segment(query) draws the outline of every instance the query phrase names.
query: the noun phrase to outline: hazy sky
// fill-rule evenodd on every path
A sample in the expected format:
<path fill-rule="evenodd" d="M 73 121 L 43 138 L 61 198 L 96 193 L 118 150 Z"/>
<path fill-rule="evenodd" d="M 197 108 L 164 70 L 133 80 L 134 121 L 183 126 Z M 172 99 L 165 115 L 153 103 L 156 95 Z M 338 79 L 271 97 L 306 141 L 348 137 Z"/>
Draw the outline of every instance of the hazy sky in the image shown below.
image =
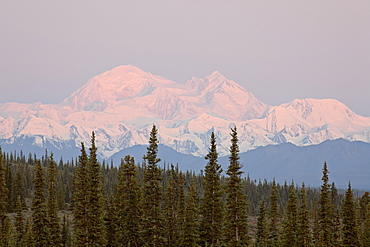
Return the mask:
<path fill-rule="evenodd" d="M 0 101 L 58 103 L 87 82 L 89 78 L 120 65 L 131 64 L 150 72 L 184 84 L 192 76 L 202 78 L 216 70 L 243 86 L 263 102 L 274 105 L 300 98 L 337 98 L 359 114 L 370 117 L 370 0 L 360 1 L 338 0 L 334 1 L 316 0 L 309 1 L 219 0 L 183 0 L 77 1 L 22 1 L 0 0 Z"/>

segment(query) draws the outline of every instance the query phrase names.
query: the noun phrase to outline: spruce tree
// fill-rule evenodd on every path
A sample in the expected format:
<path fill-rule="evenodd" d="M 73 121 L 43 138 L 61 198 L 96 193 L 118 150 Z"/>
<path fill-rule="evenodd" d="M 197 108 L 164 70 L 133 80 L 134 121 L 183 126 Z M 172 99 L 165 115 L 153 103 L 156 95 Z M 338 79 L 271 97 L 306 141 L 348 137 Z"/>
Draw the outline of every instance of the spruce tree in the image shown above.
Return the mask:
<path fill-rule="evenodd" d="M 56 179 L 57 173 L 56 164 L 54 160 L 53 154 L 52 153 L 49 160 L 48 169 L 48 191 L 47 208 L 49 227 L 50 240 L 50 244 L 54 246 L 58 246 L 60 242 L 60 221 L 58 215 L 58 210 L 56 198 L 57 194 L 56 183 Z"/>
<path fill-rule="evenodd" d="M 6 169 L 5 178 L 6 182 L 7 192 L 8 193 L 6 197 L 7 199 L 7 204 L 6 202 L 7 208 L 6 212 L 12 213 L 14 212 L 15 206 L 16 201 L 14 197 L 14 182 L 13 184 L 14 179 L 11 167 L 11 166 L 8 162 Z"/>
<path fill-rule="evenodd" d="M 6 239 L 6 235 L 7 231 L 8 231 L 6 222 L 7 218 L 6 214 L 7 208 L 7 203 L 8 189 L 6 184 L 6 180 L 5 176 L 6 170 L 4 163 L 2 150 L 0 146 L 0 244 L 7 240 Z"/>
<path fill-rule="evenodd" d="M 87 212 L 88 218 L 88 225 L 87 223 L 88 232 L 89 246 L 92 247 L 99 246 L 103 246 L 106 242 L 105 236 L 104 213 L 104 195 L 103 178 L 102 174 L 101 167 L 97 159 L 97 148 L 95 144 L 95 134 L 96 133 L 92 132 L 91 141 L 91 146 L 89 149 L 90 153 L 88 161 L 87 171 L 88 183 L 87 190 L 86 192 L 88 196 L 88 208 Z"/>
<path fill-rule="evenodd" d="M 120 236 L 120 232 L 118 218 L 118 210 L 114 201 L 113 196 L 111 196 L 108 201 L 106 206 L 105 223 L 106 233 L 106 237 L 107 241 L 106 246 L 113 247 L 120 246 L 120 242 L 119 238 Z"/>
<path fill-rule="evenodd" d="M 163 214 L 161 206 L 162 200 L 163 194 L 162 196 L 161 175 L 161 170 L 158 165 L 161 159 L 157 158 L 158 148 L 157 129 L 154 124 L 150 133 L 149 145 L 147 148 L 147 152 L 143 158 L 145 162 L 144 169 L 143 207 L 143 219 L 142 238 L 144 245 L 156 247 L 163 246 L 165 242 L 163 227 Z"/>
<path fill-rule="evenodd" d="M 81 153 L 78 160 L 78 164 L 75 173 L 73 197 L 74 206 L 73 211 L 74 219 L 75 245 L 78 247 L 85 247 L 89 246 L 88 233 L 88 221 L 89 223 L 88 211 L 89 203 L 87 190 L 89 185 L 88 182 L 88 157 L 83 143 L 81 143 Z"/>
<path fill-rule="evenodd" d="M 270 203 L 269 224 L 268 228 L 269 230 L 269 246 L 278 246 L 279 242 L 279 216 L 280 218 L 278 207 L 278 195 L 279 197 L 277 186 L 275 180 L 273 180 L 271 188 Z"/>
<path fill-rule="evenodd" d="M 266 209 L 266 205 L 265 200 L 262 200 L 260 204 L 259 214 L 257 220 L 257 227 L 256 238 L 256 242 L 255 246 L 258 247 L 267 247 L 268 245 L 268 226 Z"/>
<path fill-rule="evenodd" d="M 199 245 L 199 205 L 198 201 L 199 201 L 197 192 L 194 179 L 193 179 L 190 186 L 188 186 L 187 200 L 186 204 L 185 213 L 185 225 L 184 240 L 182 244 L 182 246 L 193 247 L 198 247 Z"/>
<path fill-rule="evenodd" d="M 8 247 L 9 246 L 13 246 L 15 245 L 15 241 L 14 241 L 16 236 L 15 236 L 13 227 L 12 222 L 13 221 L 9 218 L 11 217 L 6 217 L 4 221 L 4 230 L 3 235 L 4 233 L 4 239 L 3 237 L 1 244 L 0 242 L 0 246 Z"/>
<path fill-rule="evenodd" d="M 171 163 L 171 168 L 168 172 L 169 179 L 166 190 L 165 201 L 165 227 L 166 239 L 167 243 L 166 246 L 181 246 L 184 240 L 184 212 L 185 208 L 184 195 L 184 182 L 182 174 L 175 170 L 174 166 Z"/>
<path fill-rule="evenodd" d="M 340 246 L 341 244 L 342 239 L 342 234 L 341 229 L 342 225 L 340 217 L 340 210 L 339 208 L 334 211 L 333 212 L 333 230 L 334 246 Z"/>
<path fill-rule="evenodd" d="M 61 246 L 64 247 L 68 247 L 72 246 L 72 240 L 70 230 L 70 226 L 69 221 L 66 216 L 67 215 L 63 215 L 63 219 L 61 233 Z"/>
<path fill-rule="evenodd" d="M 169 171 L 169 179 L 168 184 L 166 189 L 165 200 L 165 210 L 164 214 L 165 226 L 166 242 L 167 240 L 166 246 L 177 246 L 178 234 L 178 223 L 177 219 L 178 201 L 176 183 L 177 178 L 177 174 L 175 173 L 173 165 L 171 165 L 171 169 Z"/>
<path fill-rule="evenodd" d="M 312 237 L 310 224 L 307 207 L 307 195 L 304 183 L 303 182 L 302 187 L 300 192 L 301 200 L 301 204 L 299 213 L 298 236 L 298 243 L 303 247 L 308 247 L 312 246 Z"/>
<path fill-rule="evenodd" d="M 323 175 L 322 179 L 323 183 L 321 187 L 319 202 L 318 222 L 317 227 L 318 227 L 317 231 L 318 235 L 317 244 L 319 246 L 328 247 L 334 245 L 333 226 L 333 207 L 331 201 L 331 196 L 330 198 L 331 193 L 329 181 L 328 171 L 326 162 L 324 162 L 323 171 Z"/>
<path fill-rule="evenodd" d="M 241 174 L 242 174 L 240 162 L 238 141 L 237 132 L 236 127 L 233 127 L 231 135 L 231 142 L 229 162 L 230 162 L 228 169 L 226 173 L 228 175 L 226 193 L 227 191 L 226 210 L 226 219 L 225 238 L 228 246 L 232 246 L 235 247 L 240 246 L 244 246 L 248 245 L 248 233 L 247 210 L 247 203 L 245 194 L 243 192 Z"/>
<path fill-rule="evenodd" d="M 24 246 L 31 247 L 35 247 L 35 240 L 33 230 L 32 219 L 29 219 L 27 222 L 26 229 L 26 233 L 24 237 Z"/>
<path fill-rule="evenodd" d="M 187 229 L 186 228 L 186 224 L 185 207 L 186 209 L 185 200 L 185 182 L 183 173 L 180 171 L 177 177 L 176 187 L 178 196 L 177 217 L 178 233 L 177 246 L 183 246 L 185 242 L 185 233 Z"/>
<path fill-rule="evenodd" d="M 25 226 L 25 219 L 22 210 L 23 210 L 21 200 L 19 195 L 18 197 L 16 209 L 16 213 L 17 213 L 15 220 L 16 238 L 16 245 L 19 246 L 23 246 L 24 244 Z"/>
<path fill-rule="evenodd" d="M 351 186 L 349 183 L 345 196 L 344 202 L 342 206 L 342 226 L 343 224 L 342 231 L 342 246 L 347 247 L 352 247 L 359 246 L 359 242 L 357 225 L 356 218 L 355 203 L 353 197 Z"/>
<path fill-rule="evenodd" d="M 220 176 L 222 171 L 221 167 L 218 163 L 218 155 L 216 145 L 216 141 L 214 133 L 212 131 L 209 152 L 205 158 L 209 161 L 208 162 L 205 168 L 205 173 L 203 181 L 204 185 L 204 195 L 202 199 L 202 212 L 201 233 L 202 245 L 214 246 L 222 244 L 223 208 L 223 203 L 222 198 L 223 192 L 221 187 Z"/>
<path fill-rule="evenodd" d="M 298 200 L 295 191 L 294 183 L 292 182 L 290 189 L 287 205 L 284 221 L 283 223 L 282 246 L 290 247 L 294 247 L 303 246 L 298 241 L 298 233 L 299 235 L 298 226 Z"/>
<path fill-rule="evenodd" d="M 117 194 L 118 221 L 120 226 L 119 233 L 119 240 L 124 246 L 128 246 L 137 247 L 142 245 L 139 232 L 141 224 L 142 211 L 140 207 L 141 199 L 141 189 L 139 184 L 137 180 L 137 169 L 134 158 L 127 155 L 124 159 L 119 169 L 118 179 Z"/>
<path fill-rule="evenodd" d="M 20 167 L 18 167 L 18 172 L 17 170 L 16 178 L 14 182 L 14 196 L 17 202 L 18 198 L 20 198 L 22 208 L 26 209 L 25 194 L 24 179 L 24 175 L 22 172 Z"/>
<path fill-rule="evenodd" d="M 366 213 L 365 218 L 366 216 L 364 223 L 362 232 L 362 236 L 361 240 L 362 246 L 370 246 L 370 203 L 368 203 L 366 209 Z"/>
<path fill-rule="evenodd" d="M 34 180 L 34 185 L 35 189 L 33 203 L 32 225 L 33 229 L 32 230 L 34 238 L 35 246 L 38 247 L 50 246 L 49 225 L 47 214 L 46 204 L 45 191 L 46 185 L 44 172 L 39 159 L 36 166 L 36 176 Z"/>

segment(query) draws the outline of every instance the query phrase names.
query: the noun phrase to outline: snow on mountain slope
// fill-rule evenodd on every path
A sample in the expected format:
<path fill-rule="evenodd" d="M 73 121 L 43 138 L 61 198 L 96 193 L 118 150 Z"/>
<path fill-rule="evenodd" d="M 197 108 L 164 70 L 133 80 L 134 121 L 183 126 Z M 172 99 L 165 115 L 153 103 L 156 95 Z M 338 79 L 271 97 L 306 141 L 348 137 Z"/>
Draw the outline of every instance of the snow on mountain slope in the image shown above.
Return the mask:
<path fill-rule="evenodd" d="M 117 67 L 94 77 L 58 105 L 6 103 L 0 104 L 0 138 L 10 143 L 20 141 L 27 137 L 35 137 L 33 143 L 39 146 L 45 145 L 61 148 L 72 144 L 79 146 L 81 142 L 88 142 L 92 131 L 96 131 L 97 143 L 101 157 L 107 158 L 125 148 L 140 144 L 147 145 L 150 129 L 153 123 L 159 127 L 159 142 L 181 153 L 203 156 L 207 153 L 210 135 L 213 130 L 217 138 L 218 150 L 221 155 L 228 155 L 230 127 L 237 126 L 240 139 L 240 148 L 242 152 L 271 144 L 290 142 L 301 146 L 321 143 L 326 140 L 342 138 L 352 141 L 359 140 L 370 143 L 370 118 L 358 116 L 342 103 L 332 99 L 307 99 L 297 100 L 277 106 L 269 106 L 260 101 L 245 89 L 236 83 L 227 79 L 217 71 L 203 79 L 192 78 L 185 84 L 180 84 L 156 75 L 151 74 L 133 66 L 128 65 Z"/>
<path fill-rule="evenodd" d="M 331 140 L 341 138 L 345 138 L 349 140 L 364 140 L 359 137 L 350 139 L 354 134 L 368 129 L 370 125 L 370 118 L 368 118 L 357 115 L 342 103 L 334 99 L 296 99 L 294 101 L 270 108 L 262 119 L 250 120 L 249 124 L 255 128 L 262 128 L 274 135 L 271 139 L 276 143 L 290 142 L 299 145 L 304 145 L 317 144 L 327 140 Z"/>
<path fill-rule="evenodd" d="M 220 72 L 216 71 L 204 79 L 193 78 L 185 84 L 189 86 L 196 92 L 195 95 L 198 96 L 198 100 L 197 104 L 204 107 L 207 107 L 209 111 L 216 113 L 221 117 L 227 117 L 227 119 L 241 121 L 261 117 L 263 113 L 267 110 L 268 106 L 260 101 L 235 82 L 227 80 Z"/>

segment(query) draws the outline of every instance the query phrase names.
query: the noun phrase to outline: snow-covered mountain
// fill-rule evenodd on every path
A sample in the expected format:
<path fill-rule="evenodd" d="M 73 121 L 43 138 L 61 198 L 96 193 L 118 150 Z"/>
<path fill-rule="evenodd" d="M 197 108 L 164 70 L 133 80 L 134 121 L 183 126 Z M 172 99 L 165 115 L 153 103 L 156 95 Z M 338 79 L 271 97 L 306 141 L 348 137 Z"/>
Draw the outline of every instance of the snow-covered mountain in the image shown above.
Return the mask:
<path fill-rule="evenodd" d="M 352 141 L 358 140 L 370 143 L 370 118 L 357 115 L 343 104 L 333 99 L 307 99 L 297 100 L 278 106 L 270 106 L 260 101 L 252 94 L 236 83 L 227 79 L 220 72 L 215 72 L 203 79 L 193 78 L 184 85 L 143 71 L 133 66 L 127 65 L 115 68 L 94 77 L 58 105 L 36 103 L 32 104 L 6 103 L 0 104 L 0 142 L 13 145 L 29 139 L 34 146 L 60 149 L 68 147 L 72 149 L 78 147 L 81 141 L 88 142 L 92 131 L 96 131 L 97 143 L 101 157 L 107 158 L 123 149 L 140 144 L 147 145 L 151 124 L 156 124 L 159 129 L 159 139 L 161 144 L 168 146 L 181 153 L 202 156 L 207 153 L 210 133 L 214 130 L 218 143 L 218 150 L 221 155 L 228 155 L 230 127 L 237 126 L 240 142 L 240 148 L 242 152 L 263 146 L 288 142 L 301 146 L 321 143 L 326 140 L 342 138 Z"/>

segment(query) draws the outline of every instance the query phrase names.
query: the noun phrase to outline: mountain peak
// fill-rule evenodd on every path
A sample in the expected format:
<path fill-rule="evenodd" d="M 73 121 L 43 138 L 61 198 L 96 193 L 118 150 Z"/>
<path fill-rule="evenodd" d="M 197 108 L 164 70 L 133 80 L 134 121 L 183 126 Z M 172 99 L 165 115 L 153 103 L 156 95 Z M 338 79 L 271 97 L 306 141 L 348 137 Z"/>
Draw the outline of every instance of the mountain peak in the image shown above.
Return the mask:
<path fill-rule="evenodd" d="M 107 77 L 111 78 L 124 77 L 130 76 L 129 77 L 135 76 L 133 77 L 147 76 L 151 76 L 151 74 L 142 70 L 139 68 L 132 65 L 122 65 L 114 68 L 99 75 L 97 76 L 105 78 Z"/>
<path fill-rule="evenodd" d="M 213 72 L 204 79 L 208 81 L 208 82 L 221 81 L 227 81 L 229 80 L 218 71 L 215 71 Z"/>

